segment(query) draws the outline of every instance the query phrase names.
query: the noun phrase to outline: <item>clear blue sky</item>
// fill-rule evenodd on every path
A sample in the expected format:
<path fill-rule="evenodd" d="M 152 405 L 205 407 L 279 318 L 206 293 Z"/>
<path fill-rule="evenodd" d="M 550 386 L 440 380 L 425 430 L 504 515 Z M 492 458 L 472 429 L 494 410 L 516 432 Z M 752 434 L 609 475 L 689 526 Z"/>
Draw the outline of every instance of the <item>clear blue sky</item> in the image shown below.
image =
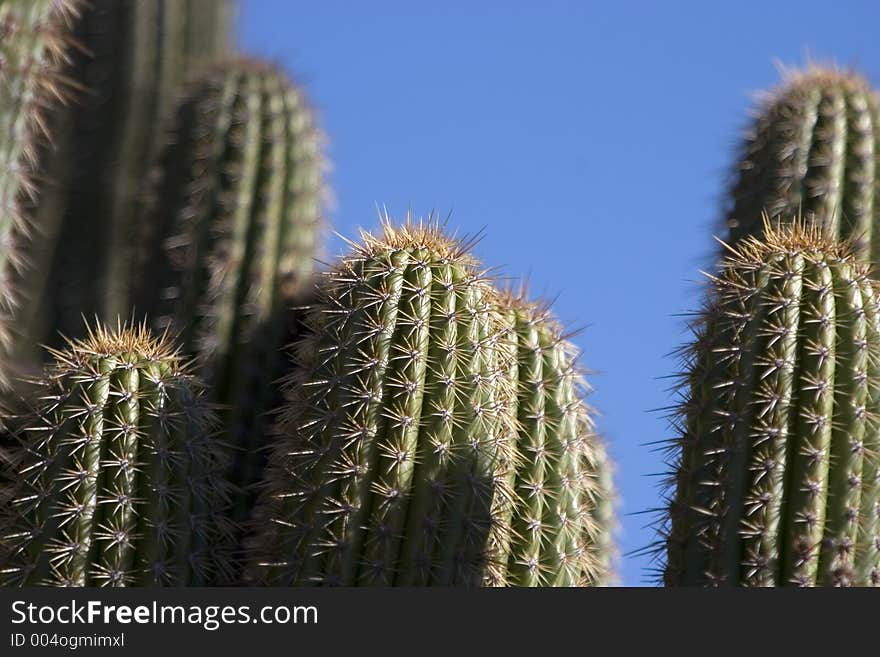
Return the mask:
<path fill-rule="evenodd" d="M 654 474 L 662 469 L 661 456 L 644 444 L 671 437 L 662 414 L 649 410 L 670 404 L 667 376 L 675 372 L 676 362 L 666 355 L 686 339 L 681 313 L 697 308 L 702 290 L 699 271 L 709 266 L 726 173 L 755 92 L 778 81 L 774 61 L 796 66 L 811 56 L 857 67 L 875 83 L 880 83 L 880 9 L 874 0 L 856 2 L 741 0 L 737 2 L 635 2 L 448 0 L 441 2 L 394 0 L 301 2 L 288 0 L 242 0 L 240 45 L 285 66 L 305 87 L 328 135 L 335 203 L 328 216 L 333 229 L 348 237 L 377 224 L 376 205 L 385 205 L 393 215 L 453 212 L 450 225 L 469 235 L 486 228 L 477 255 L 509 276 L 529 275 L 534 293 L 556 298 L 555 311 L 569 326 L 586 328 L 576 339 L 596 390 L 589 400 L 602 412 L 597 424 L 611 445 L 621 497 L 621 548 L 625 554 L 654 540 L 638 512 L 658 505 Z M 647 559 L 629 556 L 621 560 L 624 584 L 650 584 Z M 329 256 L 343 251 L 342 242 L 334 238 L 325 245 Z"/>

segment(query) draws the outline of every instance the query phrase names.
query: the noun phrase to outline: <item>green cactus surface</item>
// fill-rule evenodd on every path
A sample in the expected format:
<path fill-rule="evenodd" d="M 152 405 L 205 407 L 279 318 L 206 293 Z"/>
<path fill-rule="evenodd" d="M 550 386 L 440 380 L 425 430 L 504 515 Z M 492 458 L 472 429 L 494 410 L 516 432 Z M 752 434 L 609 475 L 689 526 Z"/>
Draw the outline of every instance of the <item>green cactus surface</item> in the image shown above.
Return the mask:
<path fill-rule="evenodd" d="M 38 151 L 49 139 L 46 109 L 69 101 L 73 90 L 62 74 L 70 40 L 68 28 L 82 6 L 78 0 L 0 0 L 0 390 L 8 385 L 11 375 L 11 350 L 22 298 L 17 279 L 27 267 L 26 242 L 32 230 L 29 211 L 37 196 L 35 173 Z"/>
<path fill-rule="evenodd" d="M 610 520 L 603 515 L 613 504 L 612 491 L 600 489 L 600 484 L 610 485 L 610 464 L 592 425 L 588 407 L 582 402 L 584 383 L 576 366 L 577 354 L 573 344 L 566 340 L 562 328 L 545 307 L 528 301 L 523 293 L 504 300 L 512 319 L 511 342 L 517 356 L 517 421 L 515 491 L 518 502 L 513 509 L 506 584 L 517 586 L 554 586 L 597 585 L 607 583 L 613 574 L 609 546 L 613 529 Z M 599 468 L 607 468 L 604 476 Z"/>
<path fill-rule="evenodd" d="M 763 239 L 747 237 L 725 261 L 721 275 L 712 281 L 709 299 L 695 326 L 696 339 L 686 353 L 683 402 L 676 423 L 681 433 L 676 443 L 677 462 L 667 530 L 666 585 L 739 586 L 871 586 L 880 584 L 880 425 L 880 310 L 876 286 L 869 278 L 869 266 L 859 263 L 852 245 L 824 236 L 819 226 L 795 222 L 779 229 L 766 224 Z"/>
<path fill-rule="evenodd" d="M 168 341 L 152 338 L 143 326 L 112 331 L 94 327 L 82 341 L 71 342 L 66 350 L 55 353 L 56 361 L 45 378 L 46 394 L 30 418 L 23 420 L 19 437 L 22 447 L 10 471 L 10 486 L 4 491 L 0 532 L 0 578 L 7 585 L 102 586 L 153 585 L 204 585 L 223 581 L 228 566 L 218 549 L 228 532 L 225 507 L 228 497 L 222 471 L 224 454 L 210 433 L 212 416 L 203 403 L 200 384 L 191 378 Z"/>
<path fill-rule="evenodd" d="M 265 484 L 265 498 L 255 517 L 258 529 L 248 570 L 250 580 L 265 584 L 384 585 L 576 585 L 596 575 L 590 542 L 595 534 L 588 507 L 594 480 L 583 466 L 591 426 L 586 407 L 577 400 L 577 371 L 572 367 L 568 345 L 529 308 L 507 302 L 468 253 L 467 245 L 445 237 L 437 225 L 409 222 L 400 228 L 386 224 L 382 237 L 367 236 L 318 286 L 322 298 L 307 316 L 311 331 L 295 347 L 298 365 L 285 382 L 285 397 Z M 517 392 L 520 379 L 532 388 Z"/>
<path fill-rule="evenodd" d="M 766 213 L 771 219 L 788 218 L 801 214 L 806 220 L 820 221 L 832 235 L 854 241 L 857 255 L 864 261 L 876 261 L 880 255 L 880 231 L 874 226 L 880 216 L 880 114 L 876 95 L 865 80 L 855 74 L 826 67 L 812 66 L 801 72 L 787 74 L 781 87 L 767 94 L 746 134 L 740 153 L 726 217 L 729 244 L 735 244 L 747 235 L 759 235 L 763 229 L 762 213 Z"/>
<path fill-rule="evenodd" d="M 289 369 L 285 349 L 299 327 L 295 308 L 306 302 L 313 286 L 312 274 L 322 206 L 322 136 L 301 91 L 280 71 L 260 61 L 240 59 L 221 62 L 192 81 L 178 109 L 157 169 L 146 215 L 142 221 L 145 260 L 135 267 L 135 304 L 159 330 L 173 330 L 185 352 L 196 356 L 213 400 L 221 406 L 227 441 L 237 450 L 230 478 L 245 492 L 236 505 L 236 521 L 249 518 L 254 496 L 247 491 L 261 478 L 267 438 L 264 416 L 281 402 L 275 381 Z"/>
<path fill-rule="evenodd" d="M 161 147 L 161 125 L 177 99 L 178 87 L 187 74 L 226 48 L 234 3 L 228 0 L 88 0 L 70 35 L 79 48 L 71 49 L 65 75 L 83 90 L 69 110 L 53 113 L 49 122 L 56 136 L 55 147 L 40 153 L 41 189 L 34 221 L 41 235 L 28 255 L 35 265 L 22 283 L 31 310 L 21 320 L 25 337 L 16 348 L 20 360 L 31 362 L 40 360 L 39 343 L 61 348 L 64 336 L 78 337 L 83 329 L 82 317 L 100 316 L 111 324 L 130 315 L 129 267 L 132 260 L 134 229 L 142 185 L 151 161 Z"/>

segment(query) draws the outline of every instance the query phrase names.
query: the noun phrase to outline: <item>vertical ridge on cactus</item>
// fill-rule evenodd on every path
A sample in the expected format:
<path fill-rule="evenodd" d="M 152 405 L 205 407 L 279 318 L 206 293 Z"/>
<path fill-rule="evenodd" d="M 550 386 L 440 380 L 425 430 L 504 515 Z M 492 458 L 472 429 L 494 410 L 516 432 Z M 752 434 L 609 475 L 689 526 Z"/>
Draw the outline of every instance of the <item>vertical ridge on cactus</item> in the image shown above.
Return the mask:
<path fill-rule="evenodd" d="M 773 219 L 787 219 L 800 213 L 806 220 L 820 220 L 830 233 L 842 239 L 854 240 L 857 254 L 864 261 L 876 261 L 880 255 L 880 238 L 874 226 L 880 213 L 880 114 L 876 95 L 865 80 L 855 73 L 828 67 L 812 66 L 801 72 L 789 73 L 781 86 L 765 96 L 742 145 L 726 217 L 730 245 L 749 235 L 759 235 L 763 228 L 761 217 L 765 212 Z"/>
<path fill-rule="evenodd" d="M 857 261 L 852 244 L 837 242 L 824 235 L 819 225 L 805 226 L 797 220 L 790 226 L 776 229 L 766 222 L 763 240 L 747 237 L 725 261 L 721 275 L 712 281 L 709 302 L 695 325 L 696 339 L 685 355 L 684 399 L 679 410 L 675 491 L 670 503 L 665 581 L 668 585 L 817 586 L 880 585 L 880 405 L 880 300 L 867 266 Z"/>
<path fill-rule="evenodd" d="M 469 253 L 469 246 L 446 237 L 436 224 L 408 222 L 396 229 L 386 219 L 382 236 L 362 235 L 362 243 L 318 284 L 320 300 L 306 316 L 310 331 L 294 346 L 297 365 L 284 383 L 284 399 L 259 511 L 247 574 L 251 581 L 271 585 L 307 584 L 340 585 L 574 586 L 599 581 L 604 575 L 595 555 L 598 528 L 591 517 L 596 477 L 591 470 L 593 437 L 588 408 L 583 404 L 572 349 L 556 323 L 538 306 L 499 292 Z"/>
<path fill-rule="evenodd" d="M 22 422 L 20 452 L 13 461 L 9 487 L 3 491 L 3 516 L 0 522 L 0 577 L 5 585 L 106 586 L 147 585 L 205 585 L 223 580 L 228 565 L 218 547 L 230 530 L 223 515 L 229 498 L 222 475 L 223 453 L 211 435 L 211 413 L 202 402 L 201 385 L 189 375 L 172 346 L 164 339 L 152 338 L 144 326 L 110 331 L 96 325 L 83 340 L 69 343 L 67 350 L 54 352 L 56 362 L 43 381 L 46 393 L 37 409 Z"/>
<path fill-rule="evenodd" d="M 74 89 L 70 82 L 62 75 L 71 38 L 66 30 L 82 8 L 80 0 L 0 0 L 0 390 L 9 385 L 11 352 L 22 296 L 17 280 L 27 265 L 25 241 L 33 230 L 28 211 L 38 195 L 35 174 L 38 151 L 50 138 L 46 109 L 69 102 Z"/>
<path fill-rule="evenodd" d="M 236 450 L 231 479 L 245 491 L 236 505 L 236 519 L 247 520 L 254 500 L 247 489 L 259 481 L 265 457 L 265 414 L 281 402 L 274 382 L 288 370 L 284 349 L 298 329 L 296 307 L 306 302 L 313 284 L 312 273 L 321 217 L 323 186 L 322 136 L 301 91 L 276 67 L 250 58 L 221 61 L 191 80 L 178 108 L 156 171 L 151 197 L 143 220 L 142 261 L 134 268 L 137 280 L 133 283 L 135 306 L 159 329 L 178 333 L 183 351 L 196 355 L 213 400 L 221 405 L 227 440 Z"/>
<path fill-rule="evenodd" d="M 196 16 L 195 10 L 206 5 L 196 0 L 89 0 L 69 35 L 82 49 L 70 52 L 71 61 L 64 74 L 85 89 L 78 102 L 67 111 L 54 113 L 50 121 L 58 137 L 56 148 L 40 153 L 41 186 L 40 204 L 35 208 L 42 237 L 30 255 L 35 273 L 22 281 L 31 311 L 20 318 L 24 338 L 16 348 L 23 361 L 39 360 L 38 343 L 61 347 L 60 334 L 77 337 L 82 329 L 81 316 L 100 316 L 113 324 L 118 316 L 129 317 L 128 267 L 132 256 L 133 225 L 138 204 L 139 186 L 160 143 L 159 126 L 175 99 L 177 85 L 189 71 L 226 46 L 228 0 L 217 0 L 215 9 Z"/>

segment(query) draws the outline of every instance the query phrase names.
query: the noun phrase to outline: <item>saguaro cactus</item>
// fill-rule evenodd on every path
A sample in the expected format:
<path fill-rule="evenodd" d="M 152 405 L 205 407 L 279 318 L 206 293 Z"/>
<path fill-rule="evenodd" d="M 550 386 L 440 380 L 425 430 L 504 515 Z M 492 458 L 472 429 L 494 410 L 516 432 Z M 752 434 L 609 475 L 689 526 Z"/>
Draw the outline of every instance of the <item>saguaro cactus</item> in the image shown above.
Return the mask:
<path fill-rule="evenodd" d="M 854 73 L 813 66 L 802 72 L 789 74 L 780 88 L 769 93 L 762 103 L 742 145 L 726 218 L 729 230 L 729 243 L 734 244 L 748 234 L 759 235 L 763 228 L 762 215 L 765 211 L 770 217 L 787 219 L 801 212 L 806 220 L 821 222 L 830 233 L 840 238 L 855 240 L 855 252 L 861 259 L 875 261 L 880 255 L 880 232 L 874 225 L 880 216 L 880 117 L 876 95 L 866 81 Z"/>
<path fill-rule="evenodd" d="M 136 267 L 135 304 L 160 330 L 174 330 L 184 351 L 197 356 L 214 401 L 220 403 L 228 442 L 237 449 L 231 476 L 235 484 L 246 489 L 260 479 L 265 453 L 264 414 L 281 402 L 274 381 L 287 370 L 284 348 L 298 328 L 296 308 L 310 292 L 322 201 L 322 136 L 300 90 L 282 72 L 260 61 L 241 59 L 219 63 L 193 80 L 180 104 L 157 170 L 152 198 L 143 221 L 142 254 L 147 259 Z M 246 492 L 236 505 L 236 519 L 246 520 L 250 513 L 253 498 Z"/>
<path fill-rule="evenodd" d="M 668 585 L 819 586 L 880 585 L 880 395 L 880 313 L 877 290 L 866 267 L 855 258 L 852 245 L 825 238 L 818 227 L 797 224 L 779 229 L 766 225 L 764 241 L 747 237 L 726 261 L 719 279 L 713 279 L 709 302 L 696 328 L 697 339 L 688 353 L 682 405 L 675 494 L 671 502 L 665 580 Z"/>
<path fill-rule="evenodd" d="M 75 105 L 50 117 L 57 147 L 40 154 L 41 198 L 34 217 L 41 236 L 28 256 L 34 261 L 33 273 L 21 282 L 31 311 L 20 319 L 26 339 L 17 347 L 22 359 L 39 359 L 38 344 L 63 345 L 60 335 L 77 336 L 82 329 L 81 316 L 101 316 L 111 323 L 130 314 L 128 286 L 134 226 L 140 186 L 161 143 L 160 125 L 174 103 L 179 83 L 190 70 L 225 48 L 233 4 L 230 0 L 89 0 L 70 35 L 81 48 L 69 51 L 71 61 L 64 74 L 84 89 Z"/>
<path fill-rule="evenodd" d="M 435 225 L 410 224 L 396 229 L 387 224 L 381 237 L 368 236 L 320 285 L 321 300 L 307 317 L 312 329 L 296 348 L 299 366 L 289 378 L 267 479 L 248 575 L 265 584 L 406 585 L 571 585 L 585 582 L 595 570 L 589 543 L 595 532 L 587 507 L 592 480 L 583 466 L 590 422 L 576 394 L 576 372 L 571 366 L 566 344 L 529 308 L 509 305 L 482 274 L 465 245 L 446 238 Z"/>
<path fill-rule="evenodd" d="M 210 415 L 201 402 L 202 392 L 167 341 L 151 338 L 144 327 L 112 331 L 96 328 L 82 341 L 72 342 L 65 351 L 54 353 L 57 361 L 45 381 L 48 394 L 33 416 L 22 424 L 22 451 L 12 472 L 12 484 L 3 501 L 0 579 L 11 585 L 41 584 L 82 586 L 105 585 L 198 585 L 221 581 L 228 566 L 219 550 L 228 532 L 224 518 L 227 496 L 222 476 L 223 454 L 209 433 Z"/>
<path fill-rule="evenodd" d="M 49 137 L 45 114 L 47 108 L 68 100 L 71 90 L 62 73 L 70 39 L 67 29 L 81 7 L 79 0 L 0 0 L 0 389 L 9 384 L 10 354 L 13 336 L 13 315 L 18 313 L 22 295 L 16 280 L 26 263 L 24 242 L 31 230 L 26 207 L 34 202 L 36 197 L 36 183 L 34 176 L 38 149 Z"/>

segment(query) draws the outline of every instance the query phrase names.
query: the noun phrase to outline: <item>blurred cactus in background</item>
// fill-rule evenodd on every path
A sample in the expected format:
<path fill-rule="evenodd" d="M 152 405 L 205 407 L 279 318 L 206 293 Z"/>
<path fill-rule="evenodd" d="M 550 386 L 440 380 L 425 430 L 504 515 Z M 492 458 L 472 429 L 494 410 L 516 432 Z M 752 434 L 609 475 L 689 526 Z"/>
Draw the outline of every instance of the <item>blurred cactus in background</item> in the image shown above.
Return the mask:
<path fill-rule="evenodd" d="M 282 401 L 275 381 L 287 371 L 288 358 L 284 348 L 301 329 L 296 308 L 307 302 L 311 293 L 323 195 L 322 136 L 301 91 L 280 70 L 257 60 L 241 58 L 219 62 L 189 82 L 171 125 L 140 226 L 138 262 L 133 269 L 134 307 L 159 330 L 173 330 L 183 350 L 196 356 L 213 401 L 220 405 L 226 441 L 236 450 L 229 478 L 243 492 L 235 505 L 235 520 L 247 521 L 254 501 L 253 487 L 261 478 L 268 438 L 265 416 Z"/>
<path fill-rule="evenodd" d="M 25 252 L 33 267 L 20 281 L 21 294 L 28 300 L 27 311 L 18 317 L 21 339 L 16 347 L 17 359 L 29 365 L 32 374 L 41 358 L 37 345 L 44 343 L 57 347 L 63 343 L 61 335 L 79 336 L 83 317 L 99 316 L 113 322 L 130 314 L 128 279 L 140 185 L 161 142 L 160 125 L 176 98 L 177 88 L 186 73 L 226 49 L 235 4 L 228 0 L 89 0 L 65 33 L 66 40 L 77 46 L 65 48 L 63 77 L 80 90 L 70 108 L 47 113 L 46 121 L 55 136 L 53 146 L 39 150 L 39 202 L 32 210 L 34 230 L 41 236 Z"/>
<path fill-rule="evenodd" d="M 47 116 L 51 110 L 69 102 L 75 90 L 75 84 L 64 76 L 64 69 L 73 49 L 70 27 L 84 5 L 77 0 L 0 0 L 0 392 L 10 385 L 14 374 L 11 352 L 14 339 L 23 337 L 18 323 L 25 302 L 20 277 L 34 275 L 28 256 L 30 237 L 37 228 L 32 224 L 29 213 L 38 196 L 37 160 L 40 149 L 46 147 L 51 138 Z"/>
<path fill-rule="evenodd" d="M 854 241 L 856 255 L 864 261 L 876 262 L 880 256 L 880 227 L 874 227 L 880 216 L 880 116 L 876 94 L 859 74 L 830 67 L 809 66 L 802 71 L 787 72 L 781 86 L 765 95 L 748 130 L 741 148 L 726 215 L 729 244 L 735 244 L 748 235 L 760 235 L 763 229 L 763 213 L 775 221 L 789 219 L 800 214 L 806 221 L 819 221 L 833 236 Z"/>

